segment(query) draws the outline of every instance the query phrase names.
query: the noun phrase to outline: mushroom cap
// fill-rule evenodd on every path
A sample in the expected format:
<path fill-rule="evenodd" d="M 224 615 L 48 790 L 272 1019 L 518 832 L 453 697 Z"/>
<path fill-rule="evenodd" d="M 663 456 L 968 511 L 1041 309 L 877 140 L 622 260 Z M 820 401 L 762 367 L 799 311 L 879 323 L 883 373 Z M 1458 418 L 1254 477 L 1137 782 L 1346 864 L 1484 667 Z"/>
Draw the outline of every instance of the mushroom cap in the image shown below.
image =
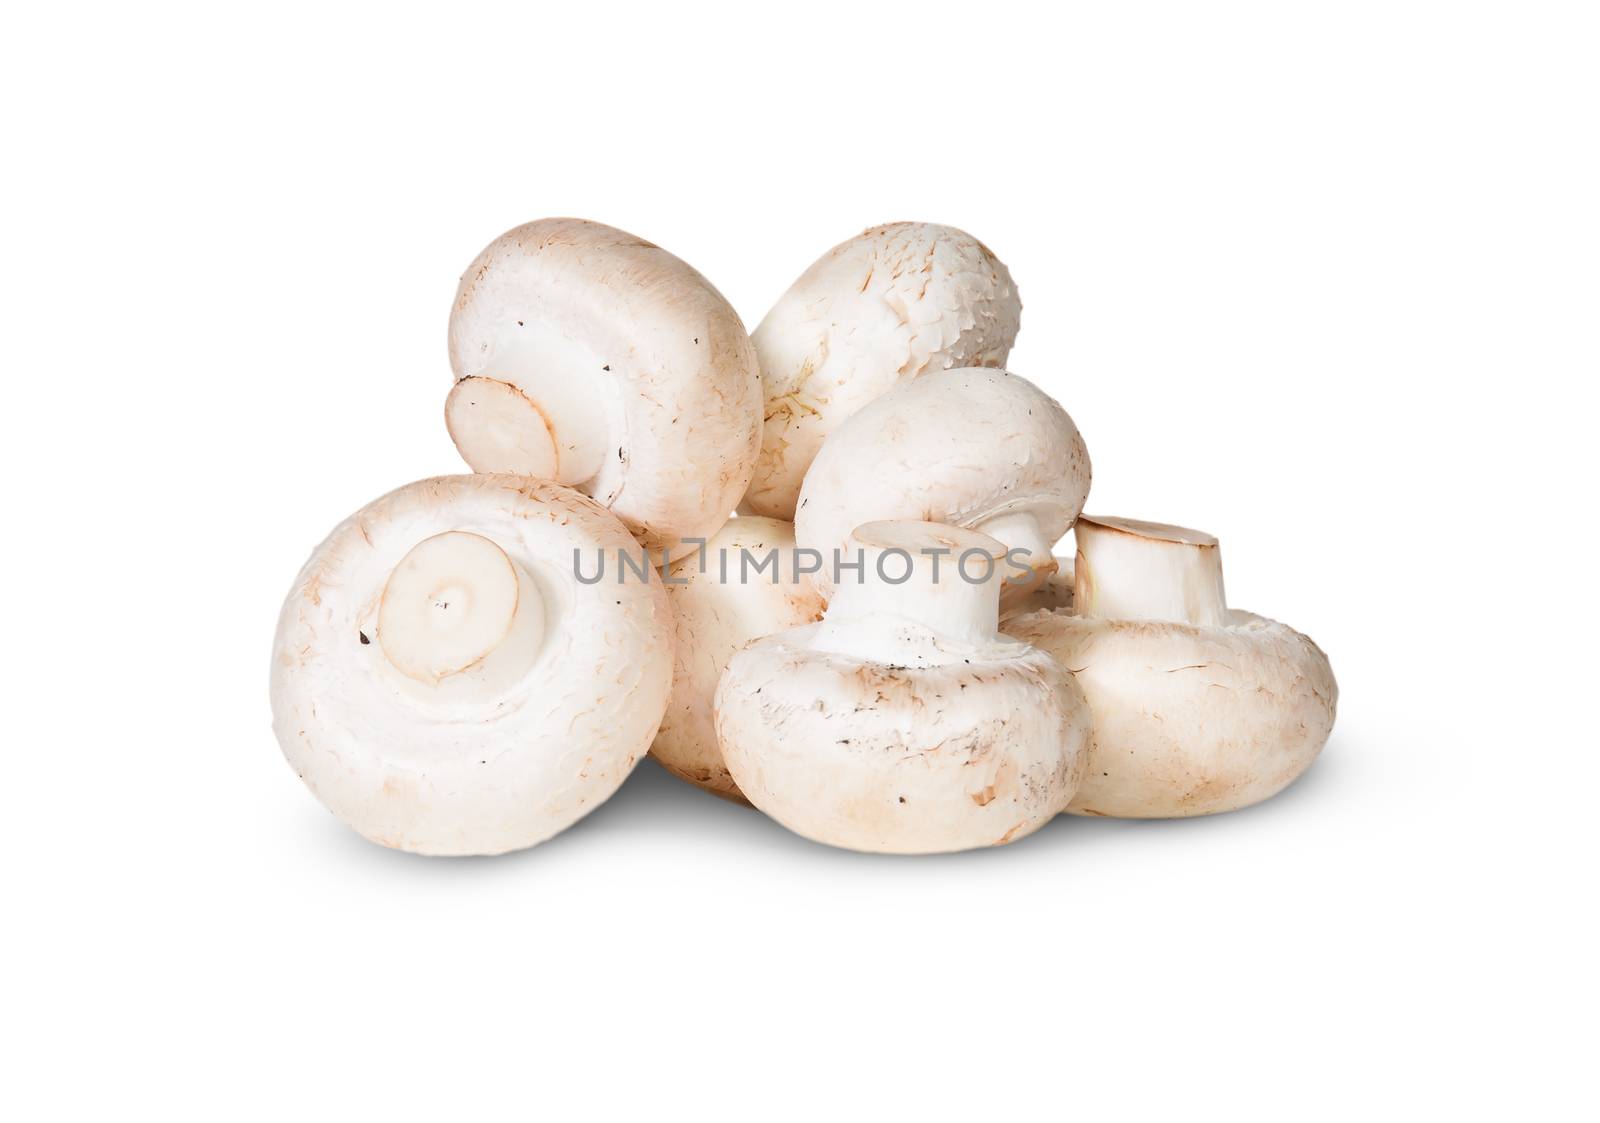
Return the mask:
<path fill-rule="evenodd" d="M 872 228 L 834 248 L 808 268 L 772 308 L 752 335 L 759 358 L 765 401 L 765 425 L 760 459 L 744 503 L 755 514 L 793 520 L 803 477 L 825 438 L 853 413 L 901 380 L 948 367 L 1004 365 L 1020 327 L 1021 302 L 1006 266 L 981 242 L 959 229 L 934 224 L 902 222 Z"/>
<path fill-rule="evenodd" d="M 1090 488 L 1091 468 L 1087 448 L 1070 416 L 1051 397 L 1022 377 L 992 368 L 960 368 L 933 372 L 894 387 L 851 417 L 827 439 L 806 476 L 795 524 L 798 544 L 825 554 L 844 548 L 854 526 L 877 519 L 920 519 L 973 529 L 1002 514 L 1032 513 L 1046 542 L 1053 543 L 1063 536 L 1081 510 Z M 830 565 L 816 576 L 823 588 L 829 588 Z"/>
<path fill-rule="evenodd" d="M 814 649 L 808 642 L 823 625 L 811 625 L 754 642 L 732 658 L 716 693 L 716 729 L 729 770 L 748 800 L 795 833 L 831 845 L 869 852 L 936 853 L 1009 843 L 1036 830 L 1065 808 L 1078 783 L 1087 754 L 1089 723 L 1086 703 L 1072 676 L 1039 650 L 1003 641 L 965 661 L 911 669 Z"/>
<path fill-rule="evenodd" d="M 667 599 L 674 613 L 675 661 L 670 702 L 650 752 L 670 773 L 726 798 L 746 803 L 724 762 L 715 732 L 713 704 L 717 684 L 733 654 L 753 640 L 812 622 L 820 617 L 824 602 L 811 583 L 794 578 L 794 537 L 791 523 L 748 515 L 731 520 L 707 544 L 704 554 L 691 554 L 674 563 L 668 572 Z M 774 583 L 771 565 L 755 570 L 772 550 L 778 550 L 778 580 Z M 741 565 L 748 550 L 751 563 Z"/>
<path fill-rule="evenodd" d="M 762 394 L 755 350 L 737 313 L 709 281 L 685 262 L 643 239 L 599 223 L 558 217 L 529 223 L 499 236 L 475 258 L 460 281 L 449 323 L 449 357 L 455 379 L 484 378 L 503 385 L 485 388 L 515 403 L 513 391 L 528 397 L 527 407 L 513 413 L 505 402 L 494 406 L 487 424 L 516 429 L 515 418 L 526 418 L 533 430 L 548 425 L 557 454 L 599 446 L 596 470 L 580 479 L 556 476 L 608 508 L 649 550 L 679 556 L 692 549 L 680 540 L 714 535 L 745 493 L 761 445 Z M 479 434 L 472 446 L 501 463 L 473 463 L 474 470 L 537 473 L 543 458 L 525 456 L 523 435 L 512 431 L 491 442 L 492 434 Z M 562 432 L 568 414 L 582 418 L 581 432 Z M 539 399 L 562 394 L 563 409 L 552 410 Z"/>
<path fill-rule="evenodd" d="M 624 527 L 600 506 L 569 488 L 524 477 L 476 475 L 426 479 L 398 489 L 362 508 L 334 529 L 305 564 L 284 602 L 277 629 L 271 679 L 274 728 L 287 760 L 320 800 L 341 820 L 373 842 L 426 855 L 493 854 L 531 845 L 558 833 L 608 798 L 646 752 L 667 704 L 672 662 L 671 617 L 658 581 L 582 583 L 574 578 L 575 551 L 582 553 L 584 575 L 594 570 L 596 552 L 639 551 Z M 433 682 L 420 681 L 388 660 L 379 621 L 390 578 L 420 544 L 453 533 L 494 543 L 519 573 L 527 596 L 536 597 L 543 628 L 520 661 L 508 667 L 489 660 Z"/>
<path fill-rule="evenodd" d="M 1079 617 L 1060 612 L 1038 612 L 1003 623 L 1002 631 L 1041 648 L 1074 673 L 1093 714 L 1093 746 L 1084 780 L 1067 811 L 1079 814 L 1137 818 L 1187 817 L 1235 810 L 1264 800 L 1285 788 L 1309 767 L 1327 740 L 1335 719 L 1337 687 L 1326 656 L 1309 638 L 1280 623 L 1234 609 L 1221 626 Z"/>

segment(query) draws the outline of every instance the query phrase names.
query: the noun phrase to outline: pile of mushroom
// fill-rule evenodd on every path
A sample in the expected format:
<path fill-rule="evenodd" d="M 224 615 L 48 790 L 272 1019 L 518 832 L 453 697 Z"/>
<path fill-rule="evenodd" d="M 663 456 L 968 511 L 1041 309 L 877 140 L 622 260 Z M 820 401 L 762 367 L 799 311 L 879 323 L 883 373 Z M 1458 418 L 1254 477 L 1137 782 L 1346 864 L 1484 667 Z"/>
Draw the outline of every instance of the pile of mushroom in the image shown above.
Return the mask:
<path fill-rule="evenodd" d="M 1323 651 L 1286 625 L 1227 607 L 1217 539 L 1179 526 L 1081 514 L 1092 483 L 1088 448 L 1068 412 L 1035 385 L 1003 368 L 1020 326 L 1021 303 L 1007 267 L 975 237 L 949 227 L 907 222 L 874 228 L 837 246 L 802 273 L 751 335 L 721 293 L 684 261 L 640 238 L 590 221 L 549 218 L 507 231 L 467 266 L 450 317 L 446 430 L 473 473 L 413 482 L 360 508 L 313 551 L 282 605 L 271 670 L 274 729 L 287 760 L 332 814 L 369 840 L 424 855 L 495 854 L 540 843 L 606 801 L 648 752 L 670 773 L 824 844 L 877 853 L 932 853 L 1011 843 L 1063 813 L 1130 818 L 1190 817 L 1234 810 L 1275 795 L 1310 767 L 1331 733 L 1338 691 Z"/>

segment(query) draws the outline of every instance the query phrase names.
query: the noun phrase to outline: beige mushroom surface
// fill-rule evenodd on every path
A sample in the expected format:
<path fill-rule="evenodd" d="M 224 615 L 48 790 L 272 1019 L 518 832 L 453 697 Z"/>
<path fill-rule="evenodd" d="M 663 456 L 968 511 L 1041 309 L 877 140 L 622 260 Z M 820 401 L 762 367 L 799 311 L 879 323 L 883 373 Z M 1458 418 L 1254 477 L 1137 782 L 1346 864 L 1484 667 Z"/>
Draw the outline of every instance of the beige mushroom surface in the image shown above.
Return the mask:
<path fill-rule="evenodd" d="M 1014 586 L 1006 586 L 1002 588 L 1001 622 L 1026 614 L 1042 610 L 1059 610 L 1070 613 L 1074 606 L 1074 566 L 1072 558 L 1054 555 L 1054 568 L 1042 567 L 1033 570 L 1031 583 L 1025 579 Z"/>
<path fill-rule="evenodd" d="M 1308 769 L 1327 741 L 1335 719 L 1338 691 L 1327 657 L 1313 641 L 1282 623 L 1226 607 L 1219 546 L 1212 535 L 1169 525 L 1083 515 L 1076 524 L 1075 613 L 1045 610 L 1009 619 L 1002 631 L 1049 653 L 1077 678 L 1093 714 L 1092 750 L 1082 784 L 1067 811 L 1078 814 L 1134 818 L 1186 817 L 1230 811 L 1262 801 L 1281 791 Z"/>
<path fill-rule="evenodd" d="M 840 244 L 810 266 L 769 311 L 752 335 L 759 357 L 765 404 L 761 455 L 743 506 L 753 514 L 793 520 L 804 475 L 825 438 L 857 410 L 903 380 L 948 367 L 1004 365 L 1020 327 L 1021 302 L 1007 267 L 980 241 L 960 229 L 928 223 L 900 222 L 872 228 Z"/>
<path fill-rule="evenodd" d="M 806 475 L 795 523 L 799 546 L 820 551 L 830 561 L 816 577 L 824 592 L 832 586 L 832 556 L 843 550 L 853 528 L 869 520 L 925 520 L 969 528 L 1000 540 L 1012 553 L 1003 575 L 1008 583 L 1030 589 L 1056 566 L 1052 548 L 1076 519 L 1089 491 L 1092 473 L 1088 451 L 1072 419 L 1056 401 L 1023 377 L 995 368 L 959 368 L 933 372 L 896 386 L 860 410 L 828 437 Z"/>
<path fill-rule="evenodd" d="M 681 540 L 714 535 L 745 493 L 761 446 L 762 393 L 756 352 L 736 312 L 706 278 L 674 255 L 636 236 L 595 222 L 557 217 L 528 223 L 498 237 L 475 258 L 461 278 L 449 322 L 449 355 L 456 382 L 446 402 L 446 421 L 453 440 L 473 471 L 516 473 L 554 480 L 582 491 L 607 508 L 652 552 L 677 557 L 694 548 Z"/>
<path fill-rule="evenodd" d="M 744 515 L 729 521 L 704 549 L 680 559 L 667 570 L 665 585 L 674 620 L 675 660 L 671 700 L 650 752 L 669 773 L 725 798 L 745 802 L 726 765 L 716 738 L 713 703 L 717 685 L 732 656 L 752 640 L 814 622 L 821 616 L 824 600 L 812 584 L 799 575 L 792 524 L 778 520 Z"/>
<path fill-rule="evenodd" d="M 868 559 L 861 582 L 842 583 L 820 622 L 757 640 L 733 656 L 716 692 L 717 735 L 730 773 L 748 800 L 788 828 L 815 841 L 866 852 L 933 853 L 1004 844 L 1028 835 L 1064 809 L 1076 788 L 1088 750 L 1089 709 L 1071 675 L 1041 651 L 997 632 L 1001 543 L 970 531 L 927 523 L 883 522 L 859 527 L 854 538 Z"/>
<path fill-rule="evenodd" d="M 285 757 L 320 801 L 355 831 L 384 846 L 435 855 L 492 854 L 530 846 L 569 826 L 608 798 L 647 751 L 666 707 L 672 668 L 671 615 L 659 580 L 585 584 L 574 575 L 578 555 L 592 572 L 596 555 L 639 549 L 623 525 L 595 502 L 566 487 L 523 477 L 486 474 L 432 478 L 404 486 L 363 507 L 335 528 L 307 561 L 281 607 L 270 680 L 274 727 Z"/>

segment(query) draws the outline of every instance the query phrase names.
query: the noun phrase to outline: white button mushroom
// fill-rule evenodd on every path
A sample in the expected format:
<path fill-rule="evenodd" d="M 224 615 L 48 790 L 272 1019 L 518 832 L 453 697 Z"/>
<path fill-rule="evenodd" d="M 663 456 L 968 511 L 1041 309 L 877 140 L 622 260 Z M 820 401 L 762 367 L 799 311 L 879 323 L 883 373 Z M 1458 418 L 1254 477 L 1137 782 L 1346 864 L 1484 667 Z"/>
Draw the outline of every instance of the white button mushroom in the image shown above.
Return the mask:
<path fill-rule="evenodd" d="M 930 523 L 879 522 L 858 528 L 853 541 L 863 552 L 862 582 L 843 581 L 821 622 L 756 641 L 732 658 L 716 693 L 716 727 L 723 754 L 735 782 L 753 804 L 794 831 L 820 842 L 865 851 L 916 853 L 951 851 L 1010 842 L 1036 829 L 1067 806 L 1087 755 L 1089 719 L 1086 703 L 1071 675 L 1041 651 L 997 634 L 1001 544 L 980 534 Z"/>
<path fill-rule="evenodd" d="M 510 230 L 481 251 L 461 279 L 449 323 L 449 357 L 457 381 L 446 403 L 447 426 L 462 456 L 475 471 L 516 473 L 554 480 L 581 490 L 612 511 L 654 555 L 663 550 L 675 558 L 694 548 L 680 540 L 714 535 L 743 495 L 759 453 L 762 406 L 757 357 L 738 315 L 709 281 L 680 259 L 642 239 L 601 224 L 573 219 L 545 219 Z"/>
<path fill-rule="evenodd" d="M 1043 611 L 1006 622 L 1003 631 L 1044 649 L 1075 674 L 1094 714 L 1093 747 L 1084 780 L 1069 812 L 1132 818 L 1181 817 L 1228 811 L 1262 801 L 1286 787 L 1309 767 L 1327 740 L 1335 718 L 1337 687 L 1326 656 L 1309 638 L 1275 621 L 1226 607 L 1218 540 L 1204 533 L 1161 524 L 1084 515 L 1076 524 L 1075 614 Z"/>
<path fill-rule="evenodd" d="M 849 416 L 901 380 L 951 366 L 1003 366 L 1019 329 L 1021 304 L 1008 270 L 992 252 L 969 234 L 950 227 L 921 223 L 895 223 L 870 229 L 834 248 L 805 271 L 769 312 L 752 336 L 759 354 L 766 404 L 762 454 L 744 506 L 753 513 L 792 521 L 803 476 L 824 439 Z"/>
<path fill-rule="evenodd" d="M 659 580 L 590 581 L 603 563 L 611 573 L 617 554 L 639 549 L 621 523 L 592 501 L 564 487 L 523 477 L 479 475 L 429 479 L 403 487 L 352 514 L 312 553 L 283 605 L 276 638 L 271 689 L 275 732 L 291 765 L 332 813 L 364 836 L 384 845 L 425 854 L 492 854 L 532 845 L 564 829 L 610 796 L 647 750 L 667 704 L 672 664 L 671 618 Z"/>
<path fill-rule="evenodd" d="M 1007 582 L 1028 589 L 1057 566 L 1051 549 L 1076 519 L 1090 488 L 1091 466 L 1087 449 L 1073 421 L 1057 402 L 1024 378 L 993 368 L 963 368 L 930 373 L 894 387 L 851 417 L 827 439 L 806 476 L 795 523 L 799 546 L 820 551 L 826 562 L 816 578 L 824 591 L 831 586 L 832 555 L 844 545 L 853 526 L 875 519 L 925 519 L 972 529 L 998 539 L 1016 553 L 1005 571 Z"/>
<path fill-rule="evenodd" d="M 667 575 L 667 599 L 674 613 L 675 661 L 671 700 L 650 752 L 668 772 L 726 798 L 745 803 L 727 768 L 715 736 L 713 701 L 719 680 L 733 654 L 753 640 L 817 621 L 823 610 L 822 597 L 809 582 L 798 576 L 792 523 L 748 515 L 730 520 L 703 550 L 674 562 Z"/>

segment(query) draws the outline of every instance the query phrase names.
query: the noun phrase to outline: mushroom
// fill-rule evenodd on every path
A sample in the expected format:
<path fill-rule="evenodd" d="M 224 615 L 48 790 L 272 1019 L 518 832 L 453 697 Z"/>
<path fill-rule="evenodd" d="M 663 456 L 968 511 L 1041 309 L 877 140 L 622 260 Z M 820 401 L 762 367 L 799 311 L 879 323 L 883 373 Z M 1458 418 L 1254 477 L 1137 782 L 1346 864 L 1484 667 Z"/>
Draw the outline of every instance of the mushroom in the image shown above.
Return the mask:
<path fill-rule="evenodd" d="M 1309 638 L 1280 623 L 1226 607 L 1218 540 L 1203 532 L 1137 520 L 1083 516 L 1076 522 L 1075 614 L 1041 611 L 1006 622 L 1003 630 L 1046 651 L 1074 673 L 1094 714 L 1093 748 L 1084 781 L 1068 810 L 1077 814 L 1146 818 L 1195 816 L 1233 810 L 1264 800 L 1285 788 L 1308 768 L 1327 740 L 1335 718 L 1337 687 L 1326 656 Z"/>
<path fill-rule="evenodd" d="M 1021 303 L 1006 266 L 976 238 L 953 227 L 903 222 L 872 228 L 836 247 L 806 270 L 768 313 L 752 335 L 759 357 L 765 400 L 765 420 L 761 456 L 743 506 L 754 514 L 793 520 L 803 476 L 826 437 L 848 417 L 901 380 L 947 367 L 1004 365 L 1019 330 Z"/>
<path fill-rule="evenodd" d="M 820 842 L 863 851 L 906 853 L 944 852 L 1007 843 L 1034 831 L 1065 807 L 1077 785 L 1090 738 L 1087 706 L 1071 675 L 1041 651 L 997 633 L 999 575 L 1005 547 L 994 539 L 962 529 L 923 522 L 889 521 L 864 524 L 852 537 L 862 554 L 861 580 L 841 583 L 821 622 L 757 640 L 732 657 L 717 690 L 715 705 L 718 740 L 733 779 L 751 803 L 793 831 Z"/>
<path fill-rule="evenodd" d="M 1024 378 L 995 368 L 963 368 L 933 372 L 894 387 L 851 417 L 828 438 L 807 473 L 795 522 L 799 546 L 820 551 L 826 562 L 815 578 L 825 591 L 832 586 L 833 558 L 856 525 L 875 519 L 925 519 L 972 529 L 1000 540 L 1011 552 L 1005 567 L 1008 606 L 1014 594 L 1024 594 L 1057 567 L 1051 549 L 1077 518 L 1091 485 L 1089 452 L 1072 420 L 1057 402 Z"/>
<path fill-rule="evenodd" d="M 642 239 L 601 224 L 574 219 L 547 219 L 520 226 L 499 237 L 478 255 L 461 279 L 449 323 L 449 353 L 456 382 L 446 402 L 446 422 L 456 446 L 473 471 L 524 474 L 557 481 L 580 490 L 611 510 L 649 551 L 675 558 L 695 548 L 682 540 L 709 537 L 724 523 L 750 481 L 761 442 L 761 390 L 755 351 L 737 314 L 710 282 L 680 259 Z"/>
<path fill-rule="evenodd" d="M 672 666 L 671 623 L 663 589 L 652 580 L 589 582 L 603 555 L 638 549 L 622 524 L 593 501 L 565 487 L 524 477 L 476 474 L 415 482 L 372 502 L 341 523 L 311 555 L 284 602 L 277 628 L 271 686 L 274 728 L 285 756 L 313 792 L 338 818 L 369 839 L 397 849 L 436 855 L 493 854 L 533 845 L 561 831 L 610 797 L 647 750 L 666 707 Z"/>
<path fill-rule="evenodd" d="M 675 624 L 675 664 L 670 702 L 650 752 L 668 772 L 725 798 L 745 803 L 727 768 L 716 738 L 712 705 L 718 682 L 732 655 L 750 641 L 818 620 L 824 604 L 818 591 L 799 575 L 792 524 L 748 515 L 730 520 L 703 551 L 680 559 L 669 568 L 665 581 Z"/>

